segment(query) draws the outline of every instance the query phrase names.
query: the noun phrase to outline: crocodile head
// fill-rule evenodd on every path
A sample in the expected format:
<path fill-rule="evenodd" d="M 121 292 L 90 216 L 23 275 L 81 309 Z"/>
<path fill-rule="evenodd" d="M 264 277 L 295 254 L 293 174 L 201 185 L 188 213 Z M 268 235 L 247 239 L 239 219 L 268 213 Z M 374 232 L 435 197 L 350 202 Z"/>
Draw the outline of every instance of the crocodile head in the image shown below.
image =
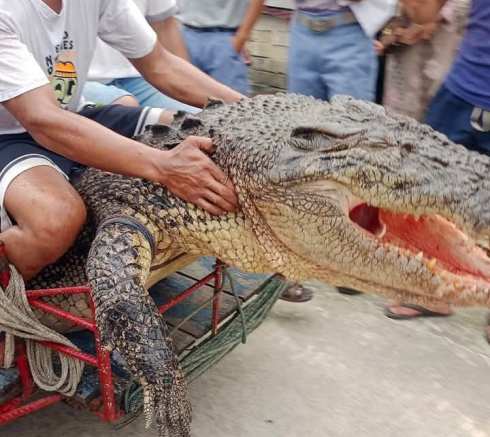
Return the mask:
<path fill-rule="evenodd" d="M 177 123 L 181 132 L 211 136 L 216 146 L 214 160 L 229 174 L 236 186 L 247 231 L 257 242 L 231 246 L 237 255 L 223 258 L 240 267 L 248 268 L 239 260 L 255 243 L 254 254 L 266 266 L 250 269 L 275 271 L 297 280 L 313 278 L 386 296 L 421 303 L 447 302 L 458 305 L 488 305 L 490 301 L 490 260 L 484 247 L 490 230 L 490 159 L 453 143 L 427 126 L 405 117 L 388 112 L 381 106 L 343 96 L 336 97 L 329 103 L 302 96 L 278 95 L 256 97 L 234 105 L 214 104 L 196 117 L 187 116 Z M 238 219 L 230 214 L 229 221 Z"/>

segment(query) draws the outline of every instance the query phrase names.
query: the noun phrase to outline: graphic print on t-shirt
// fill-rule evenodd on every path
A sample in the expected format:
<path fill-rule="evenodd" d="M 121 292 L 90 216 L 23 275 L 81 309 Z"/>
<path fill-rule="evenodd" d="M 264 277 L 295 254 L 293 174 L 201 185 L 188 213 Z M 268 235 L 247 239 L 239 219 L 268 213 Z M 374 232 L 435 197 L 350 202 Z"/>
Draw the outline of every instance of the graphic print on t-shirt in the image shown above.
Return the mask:
<path fill-rule="evenodd" d="M 66 107 L 72 100 L 77 90 L 78 78 L 75 61 L 76 61 L 76 51 L 74 45 L 74 41 L 69 38 L 69 33 L 65 31 L 62 43 L 56 46 L 56 58 L 53 63 L 52 56 L 45 57 L 51 84 L 55 92 L 58 101 L 61 107 Z"/>

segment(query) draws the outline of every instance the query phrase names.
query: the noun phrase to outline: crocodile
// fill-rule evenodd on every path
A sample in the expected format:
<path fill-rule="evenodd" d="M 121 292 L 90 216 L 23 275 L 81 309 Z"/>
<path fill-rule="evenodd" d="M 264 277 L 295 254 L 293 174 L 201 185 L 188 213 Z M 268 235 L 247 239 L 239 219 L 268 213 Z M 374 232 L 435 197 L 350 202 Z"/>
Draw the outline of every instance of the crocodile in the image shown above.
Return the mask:
<path fill-rule="evenodd" d="M 121 176 L 88 168 L 73 183 L 89 209 L 87 223 L 74 247 L 57 263 L 48 267 L 28 285 L 37 288 L 90 284 L 102 346 L 110 350 L 117 350 L 144 388 L 145 411 L 148 415 L 155 409 L 160 436 L 184 437 L 190 434 L 191 410 L 184 377 L 172 349 L 168 332 L 146 289 L 152 264 L 182 252 L 193 256 L 212 255 L 237 268 L 255 273 L 276 272 L 296 281 L 313 279 L 420 304 L 446 303 L 463 306 L 484 306 L 490 304 L 490 261 L 486 249 L 490 227 L 490 158 L 450 142 L 447 137 L 424 125 L 374 104 L 339 95 L 328 102 L 300 95 L 282 94 L 256 97 L 230 105 L 213 99 L 202 112 L 195 115 L 178 112 L 172 125 L 151 125 L 138 140 L 152 147 L 171 149 L 193 134 L 213 138 L 213 160 L 235 184 L 241 211 L 216 217 L 172 195 L 164 186 L 145 180 Z M 87 316 L 91 311 L 83 296 L 65 296 L 60 303 L 78 315 Z M 58 331 L 71 328 L 59 325 Z"/>

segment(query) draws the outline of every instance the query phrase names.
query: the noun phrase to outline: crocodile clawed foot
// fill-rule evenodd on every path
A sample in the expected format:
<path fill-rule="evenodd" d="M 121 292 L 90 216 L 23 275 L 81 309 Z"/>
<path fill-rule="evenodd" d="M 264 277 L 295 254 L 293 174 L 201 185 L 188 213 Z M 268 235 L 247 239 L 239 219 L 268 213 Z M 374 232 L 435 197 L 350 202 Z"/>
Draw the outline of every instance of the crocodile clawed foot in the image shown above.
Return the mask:
<path fill-rule="evenodd" d="M 192 409 L 184 376 L 182 371 L 179 367 L 170 372 L 161 373 L 155 380 L 158 381 L 158 385 L 144 384 L 144 414 L 147 428 L 151 424 L 153 413 L 155 410 L 159 437 L 190 437 L 190 426 L 192 418 Z"/>
<path fill-rule="evenodd" d="M 166 431 L 169 437 L 190 437 L 190 428 L 192 417 L 192 410 L 185 378 L 183 373 L 180 369 L 174 373 L 174 381 L 171 389 L 162 393 L 163 396 L 157 396 L 156 401 L 156 420 L 158 428 L 159 437 L 166 437 Z"/>

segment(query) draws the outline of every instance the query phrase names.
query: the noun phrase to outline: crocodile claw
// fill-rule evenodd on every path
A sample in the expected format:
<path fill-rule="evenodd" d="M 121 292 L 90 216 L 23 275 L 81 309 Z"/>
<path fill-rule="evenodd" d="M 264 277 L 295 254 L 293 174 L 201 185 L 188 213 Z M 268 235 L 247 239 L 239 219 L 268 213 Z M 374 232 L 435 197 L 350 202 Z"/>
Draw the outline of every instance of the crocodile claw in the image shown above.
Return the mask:
<path fill-rule="evenodd" d="M 190 437 L 190 428 L 192 417 L 192 410 L 184 375 L 179 366 L 170 372 L 168 371 L 164 373 L 160 371 L 161 378 L 154 378 L 162 384 L 154 385 L 144 385 L 144 403 L 143 412 L 145 419 L 147 428 L 151 425 L 154 411 L 156 414 L 156 421 L 158 428 L 158 437 Z"/>

